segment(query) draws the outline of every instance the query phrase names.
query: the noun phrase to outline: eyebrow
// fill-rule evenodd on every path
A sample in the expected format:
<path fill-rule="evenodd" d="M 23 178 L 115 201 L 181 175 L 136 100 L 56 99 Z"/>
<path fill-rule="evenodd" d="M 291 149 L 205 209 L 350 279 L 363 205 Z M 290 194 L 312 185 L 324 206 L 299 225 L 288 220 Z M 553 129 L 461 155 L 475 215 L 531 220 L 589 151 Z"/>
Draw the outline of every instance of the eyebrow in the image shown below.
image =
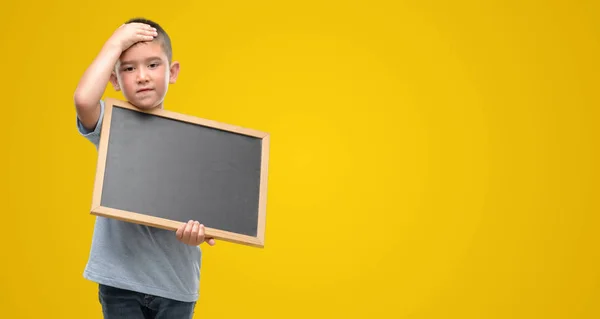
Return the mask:
<path fill-rule="evenodd" d="M 154 60 L 162 60 L 161 57 L 157 56 L 154 56 L 150 57 L 145 60 L 146 62 Z M 121 65 L 129 64 L 133 64 L 137 61 L 123 61 L 122 60 Z"/>

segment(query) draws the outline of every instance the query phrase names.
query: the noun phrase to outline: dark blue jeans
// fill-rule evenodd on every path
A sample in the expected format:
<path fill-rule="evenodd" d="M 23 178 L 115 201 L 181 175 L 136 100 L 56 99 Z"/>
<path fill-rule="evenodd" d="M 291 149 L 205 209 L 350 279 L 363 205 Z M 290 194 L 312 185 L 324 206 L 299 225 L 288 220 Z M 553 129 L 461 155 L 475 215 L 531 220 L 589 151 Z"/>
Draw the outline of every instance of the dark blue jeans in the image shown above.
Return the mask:
<path fill-rule="evenodd" d="M 160 319 L 168 319 L 172 318 L 179 319 L 192 319 L 196 302 L 185 302 L 144 294 L 103 285 L 99 285 L 99 300 L 102 306 L 103 315 L 105 319 L 119 319 L 123 318 L 134 319 L 145 319 L 149 318 Z"/>

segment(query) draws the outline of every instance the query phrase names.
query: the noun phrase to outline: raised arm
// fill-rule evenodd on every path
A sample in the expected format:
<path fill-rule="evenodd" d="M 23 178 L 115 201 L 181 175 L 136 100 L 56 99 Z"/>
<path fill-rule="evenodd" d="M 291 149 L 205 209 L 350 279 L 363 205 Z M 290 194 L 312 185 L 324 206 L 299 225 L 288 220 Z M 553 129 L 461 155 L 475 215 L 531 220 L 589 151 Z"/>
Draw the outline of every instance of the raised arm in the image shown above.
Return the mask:
<path fill-rule="evenodd" d="M 90 130 L 94 128 L 98 121 L 100 113 L 100 100 L 114 70 L 116 64 L 122 52 L 134 44 L 141 41 L 151 41 L 157 34 L 156 30 L 147 24 L 137 23 L 131 23 L 120 26 L 106 42 L 97 56 L 86 70 L 79 82 L 74 94 L 74 102 L 78 118 L 82 123 L 85 128 Z"/>

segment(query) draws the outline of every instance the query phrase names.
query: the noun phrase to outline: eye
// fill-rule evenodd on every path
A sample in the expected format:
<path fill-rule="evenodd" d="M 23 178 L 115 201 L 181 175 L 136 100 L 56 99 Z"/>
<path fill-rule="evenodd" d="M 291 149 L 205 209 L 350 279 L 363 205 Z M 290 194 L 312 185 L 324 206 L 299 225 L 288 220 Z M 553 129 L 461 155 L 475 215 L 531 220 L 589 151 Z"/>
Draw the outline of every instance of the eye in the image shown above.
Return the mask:
<path fill-rule="evenodd" d="M 157 63 L 153 63 L 149 65 L 150 68 L 154 68 L 158 67 L 159 64 Z"/>
<path fill-rule="evenodd" d="M 133 67 L 125 67 L 124 69 L 123 67 L 123 71 L 128 72 L 129 72 L 133 71 Z"/>

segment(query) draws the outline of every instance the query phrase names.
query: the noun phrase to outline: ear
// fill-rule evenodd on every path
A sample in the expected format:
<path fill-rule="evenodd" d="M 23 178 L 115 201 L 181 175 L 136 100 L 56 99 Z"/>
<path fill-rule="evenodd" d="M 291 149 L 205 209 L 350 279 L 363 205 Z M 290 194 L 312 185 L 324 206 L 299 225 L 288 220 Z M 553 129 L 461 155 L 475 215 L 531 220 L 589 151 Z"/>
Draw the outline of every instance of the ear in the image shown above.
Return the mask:
<path fill-rule="evenodd" d="M 169 82 L 170 84 L 174 84 L 176 81 L 179 73 L 180 67 L 180 66 L 179 62 L 175 61 L 171 64 L 170 69 L 170 73 Z"/>
<path fill-rule="evenodd" d="M 112 73 L 111 71 L 110 82 L 112 83 L 113 87 L 116 91 L 120 91 L 120 86 L 118 82 L 118 80 L 114 71 Z"/>

